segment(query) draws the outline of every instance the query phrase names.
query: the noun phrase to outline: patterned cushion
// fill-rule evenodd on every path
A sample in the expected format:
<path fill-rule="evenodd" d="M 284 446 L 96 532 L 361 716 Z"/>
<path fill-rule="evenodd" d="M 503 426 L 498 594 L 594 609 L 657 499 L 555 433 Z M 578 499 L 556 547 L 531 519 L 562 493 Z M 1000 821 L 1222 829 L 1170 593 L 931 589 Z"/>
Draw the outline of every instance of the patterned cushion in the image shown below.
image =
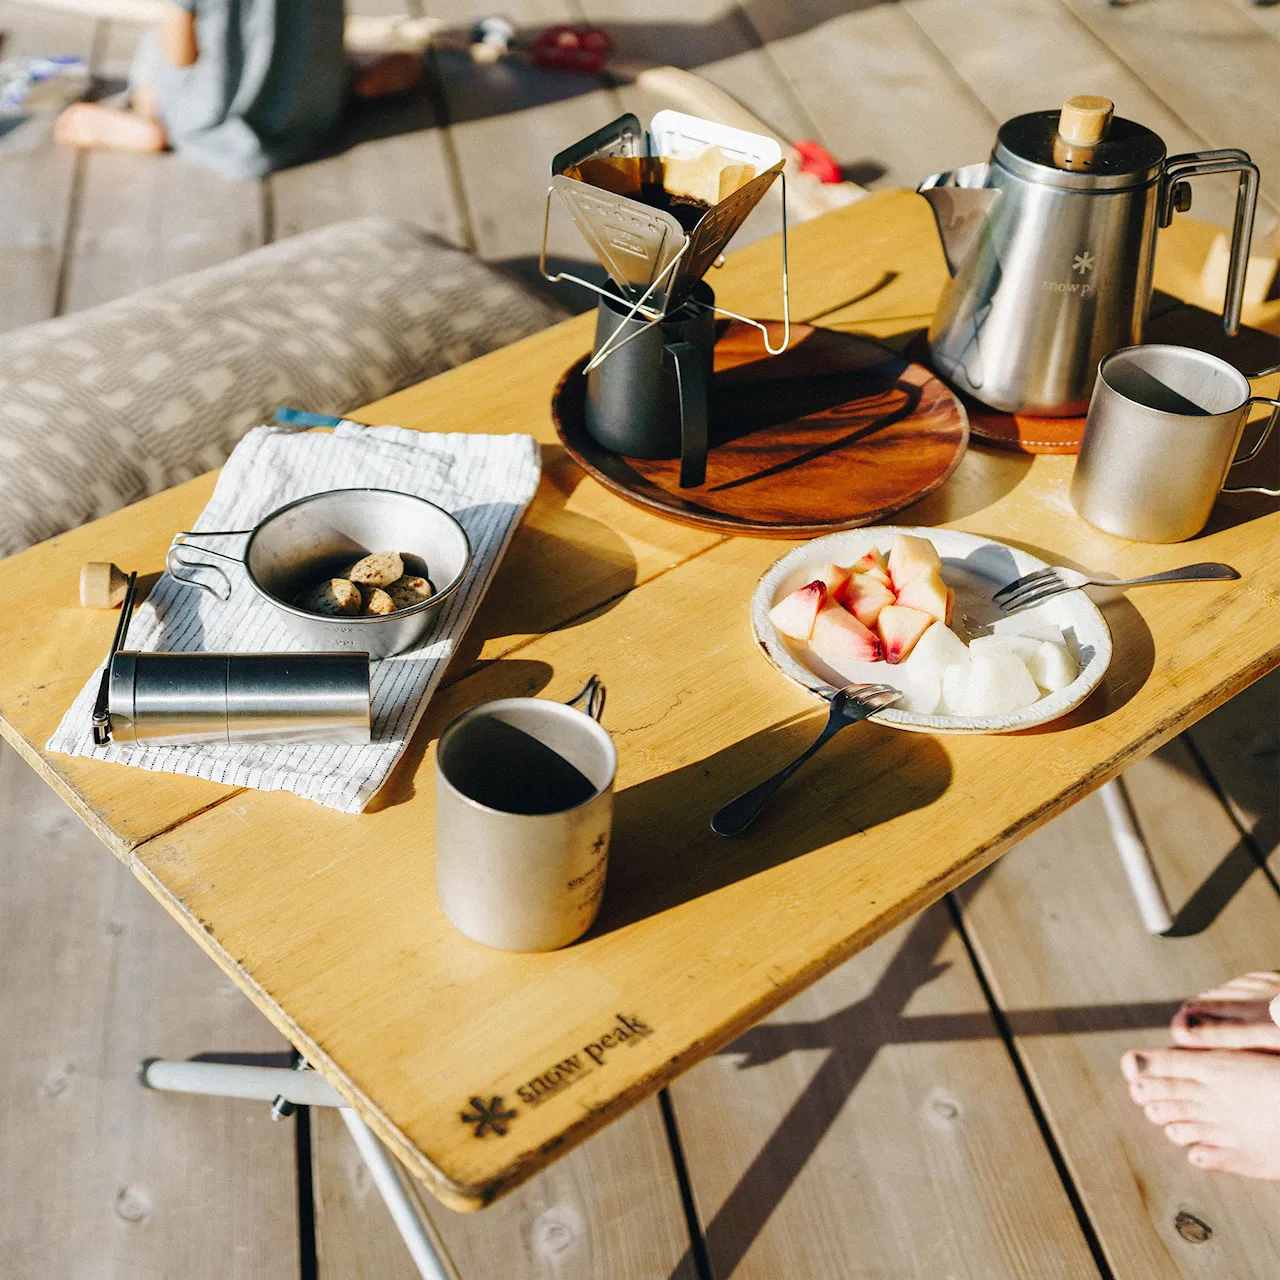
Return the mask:
<path fill-rule="evenodd" d="M 86 311 L 0 335 L 0 557 L 217 467 L 244 433 L 283 406 L 336 415 L 534 332 L 564 315 L 514 281 L 408 223 L 374 218 L 350 221 L 285 240 L 231 261 Z"/>

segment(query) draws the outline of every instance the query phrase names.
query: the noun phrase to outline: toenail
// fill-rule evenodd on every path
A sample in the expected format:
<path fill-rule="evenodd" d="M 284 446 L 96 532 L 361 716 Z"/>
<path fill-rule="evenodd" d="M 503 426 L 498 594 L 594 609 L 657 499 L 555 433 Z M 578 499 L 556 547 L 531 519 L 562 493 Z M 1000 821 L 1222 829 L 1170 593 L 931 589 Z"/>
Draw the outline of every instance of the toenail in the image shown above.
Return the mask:
<path fill-rule="evenodd" d="M 1133 1064 L 1138 1072 L 1145 1073 L 1149 1065 L 1149 1058 L 1144 1054 L 1135 1052 L 1132 1057 Z"/>
<path fill-rule="evenodd" d="M 1185 1018 L 1185 1025 L 1190 1029 L 1198 1028 L 1202 1023 L 1202 1018 L 1198 1015 L 1188 1014 Z"/>

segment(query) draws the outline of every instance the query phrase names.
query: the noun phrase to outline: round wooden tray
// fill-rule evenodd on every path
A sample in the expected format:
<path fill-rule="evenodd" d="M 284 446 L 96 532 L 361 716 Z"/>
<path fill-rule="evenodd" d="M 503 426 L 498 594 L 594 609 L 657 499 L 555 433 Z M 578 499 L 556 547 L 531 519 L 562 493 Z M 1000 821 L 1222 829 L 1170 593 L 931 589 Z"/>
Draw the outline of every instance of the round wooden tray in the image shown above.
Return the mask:
<path fill-rule="evenodd" d="M 866 338 L 793 323 L 790 347 L 778 357 L 766 354 L 759 331 L 736 320 L 719 326 L 709 431 L 711 448 L 704 485 L 681 491 L 678 459 L 659 461 L 632 459 L 608 452 L 589 436 L 584 419 L 586 355 L 565 372 L 551 405 L 559 437 L 570 454 L 600 483 L 634 504 L 691 526 L 755 536 L 809 537 L 881 521 L 942 485 L 959 463 L 968 439 L 968 417 L 958 398 L 929 370 Z M 769 324 L 773 344 L 781 341 L 781 324 Z"/>

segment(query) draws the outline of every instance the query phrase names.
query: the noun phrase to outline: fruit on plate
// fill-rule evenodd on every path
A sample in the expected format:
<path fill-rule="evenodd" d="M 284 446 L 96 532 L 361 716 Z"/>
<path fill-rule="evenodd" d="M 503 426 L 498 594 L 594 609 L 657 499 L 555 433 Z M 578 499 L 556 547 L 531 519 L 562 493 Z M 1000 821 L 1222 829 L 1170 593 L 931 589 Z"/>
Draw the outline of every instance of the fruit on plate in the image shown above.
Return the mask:
<path fill-rule="evenodd" d="M 887 586 L 892 586 L 887 562 L 883 554 L 877 548 L 873 548 L 850 567 L 852 574 L 865 573 L 877 579 Z"/>
<path fill-rule="evenodd" d="M 1040 691 L 1022 659 L 1008 649 L 1000 646 L 990 646 L 972 655 L 960 705 L 953 708 L 956 713 L 969 716 L 990 716 L 1010 713 L 1032 704 L 1041 696 Z"/>
<path fill-rule="evenodd" d="M 1075 658 L 1064 646 L 1051 641 L 1041 641 L 1036 651 L 1026 661 L 1027 668 L 1038 686 L 1048 692 L 1055 692 L 1072 684 L 1079 675 L 1079 665 Z"/>
<path fill-rule="evenodd" d="M 948 614 L 947 600 L 948 590 L 938 569 L 931 569 L 922 573 L 898 591 L 896 603 L 901 606 L 913 608 L 925 613 L 946 625 Z"/>
<path fill-rule="evenodd" d="M 941 572 L 941 560 L 934 546 L 928 539 L 911 535 L 896 534 L 891 545 L 888 560 L 888 571 L 894 589 L 899 592 L 917 577 L 931 569 Z"/>
<path fill-rule="evenodd" d="M 851 570 L 832 564 L 827 564 L 814 574 L 814 579 L 822 582 L 826 588 L 828 599 L 844 604 L 845 593 L 851 577 Z"/>
<path fill-rule="evenodd" d="M 883 656 L 879 637 L 838 604 L 828 603 L 818 614 L 813 624 L 810 644 L 816 654 L 826 661 L 836 664 L 847 662 L 876 662 Z"/>
<path fill-rule="evenodd" d="M 874 627 L 883 608 L 894 604 L 895 596 L 890 588 L 869 573 L 852 574 L 842 598 L 838 600 L 866 627 Z"/>
<path fill-rule="evenodd" d="M 808 640 L 813 632 L 815 620 L 819 612 L 827 603 L 827 590 L 822 580 L 815 580 L 787 595 L 772 608 L 768 617 L 778 631 L 792 639 Z"/>
<path fill-rule="evenodd" d="M 884 655 L 887 662 L 897 664 L 909 655 L 913 647 L 934 621 L 931 616 L 916 609 L 895 604 L 883 607 L 877 621 L 877 628 L 884 647 Z"/>

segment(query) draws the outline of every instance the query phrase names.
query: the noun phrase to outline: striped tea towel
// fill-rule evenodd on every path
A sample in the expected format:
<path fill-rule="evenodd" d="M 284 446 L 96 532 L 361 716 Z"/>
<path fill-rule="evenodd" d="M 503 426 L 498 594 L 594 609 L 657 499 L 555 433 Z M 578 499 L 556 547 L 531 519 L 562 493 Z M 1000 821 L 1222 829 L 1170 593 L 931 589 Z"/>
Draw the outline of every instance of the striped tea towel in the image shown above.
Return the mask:
<path fill-rule="evenodd" d="M 289 791 L 345 812 L 360 812 L 385 782 L 408 741 L 499 564 L 513 532 L 539 484 L 540 454 L 536 441 L 528 435 L 431 434 L 390 426 L 370 428 L 343 420 L 330 435 L 269 425 L 255 428 L 235 447 L 195 528 L 199 530 L 249 529 L 273 510 L 297 498 L 330 489 L 358 487 L 395 488 L 427 499 L 450 511 L 465 528 L 473 547 L 473 562 L 465 584 L 442 604 L 417 648 L 372 664 L 373 741 L 369 745 L 271 744 L 160 746 L 137 743 L 92 744 L 91 715 L 102 667 L 87 682 L 50 741 L 48 750 L 134 765 L 156 771 L 189 774 L 240 787 Z M 272 609 L 243 581 L 243 570 L 228 565 L 233 585 L 232 601 L 223 603 L 164 574 L 135 615 L 123 647 L 136 650 L 273 652 L 304 649 Z M 213 547 L 239 553 L 245 540 L 240 538 Z"/>

